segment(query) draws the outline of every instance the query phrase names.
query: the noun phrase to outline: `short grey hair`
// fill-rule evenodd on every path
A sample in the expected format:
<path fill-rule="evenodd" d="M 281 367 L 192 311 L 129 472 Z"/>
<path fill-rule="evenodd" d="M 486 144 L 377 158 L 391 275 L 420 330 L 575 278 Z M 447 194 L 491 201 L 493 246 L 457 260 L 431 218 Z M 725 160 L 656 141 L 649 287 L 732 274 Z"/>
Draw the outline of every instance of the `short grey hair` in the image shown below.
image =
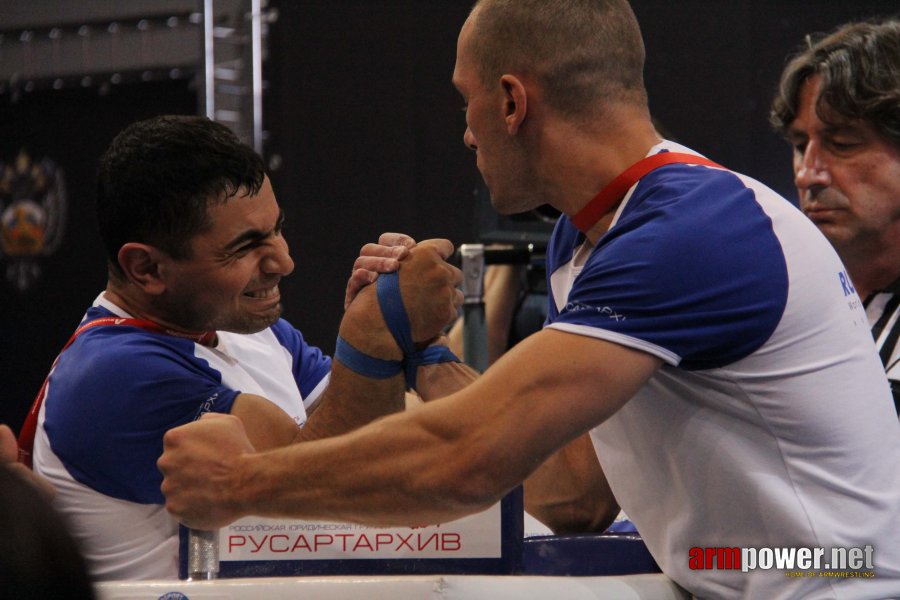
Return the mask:
<path fill-rule="evenodd" d="M 627 0 L 479 0 L 472 11 L 477 11 L 472 38 L 473 57 L 479 66 L 481 79 L 485 85 L 494 85 L 503 73 L 526 74 L 535 78 L 541 86 L 548 104 L 568 117 L 589 117 L 598 113 L 606 103 L 623 102 L 646 106 L 647 99 L 643 78 L 645 51 L 638 23 Z"/>

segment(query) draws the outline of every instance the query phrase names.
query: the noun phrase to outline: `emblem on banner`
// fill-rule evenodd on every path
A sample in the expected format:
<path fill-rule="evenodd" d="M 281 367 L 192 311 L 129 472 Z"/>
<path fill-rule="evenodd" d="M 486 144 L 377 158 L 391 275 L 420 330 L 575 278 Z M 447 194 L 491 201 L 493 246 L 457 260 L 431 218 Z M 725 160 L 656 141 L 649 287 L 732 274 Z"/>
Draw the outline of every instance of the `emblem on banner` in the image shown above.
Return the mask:
<path fill-rule="evenodd" d="M 45 158 L 35 162 L 25 150 L 20 150 L 19 154 L 11 164 L 0 161 L 0 256 L 5 264 L 6 278 L 19 292 L 27 291 L 41 275 L 40 257 L 53 254 L 60 245 L 65 227 L 67 202 L 63 173 L 52 160 Z"/>

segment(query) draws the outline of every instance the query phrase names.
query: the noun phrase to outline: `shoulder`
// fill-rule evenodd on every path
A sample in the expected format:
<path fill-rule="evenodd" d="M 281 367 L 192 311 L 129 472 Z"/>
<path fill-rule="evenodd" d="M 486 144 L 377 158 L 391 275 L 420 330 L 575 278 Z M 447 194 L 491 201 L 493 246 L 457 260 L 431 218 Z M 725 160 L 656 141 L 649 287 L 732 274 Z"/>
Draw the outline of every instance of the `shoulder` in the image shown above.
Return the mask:
<path fill-rule="evenodd" d="M 277 341 L 282 345 L 286 347 L 292 347 L 305 345 L 305 341 L 302 333 L 286 320 L 281 318 L 272 325 L 268 329 L 274 336 Z"/>
<path fill-rule="evenodd" d="M 328 358 L 319 348 L 308 343 L 301 332 L 284 319 L 280 319 L 276 323 L 271 326 L 269 330 L 280 345 L 284 347 L 297 361 L 307 361 L 319 362 Z"/>
<path fill-rule="evenodd" d="M 132 377 L 140 377 L 154 371 L 180 368 L 201 369 L 205 363 L 195 356 L 195 343 L 190 340 L 149 332 L 134 326 L 118 325 L 111 325 L 92 328 L 82 333 L 60 357 L 59 367 L 68 364 L 77 366 L 78 370 L 96 377 L 105 374 L 121 376 L 125 371 Z"/>
<path fill-rule="evenodd" d="M 602 237 L 575 281 L 559 321 L 593 326 L 637 338 L 660 347 L 684 359 L 683 366 L 691 368 L 717 367 L 750 354 L 765 342 L 782 318 L 788 297 L 788 272 L 784 250 L 769 215 L 757 197 L 758 190 L 752 189 L 735 173 L 703 166 L 674 164 L 657 169 L 642 180 L 625 202 L 610 230 Z"/>

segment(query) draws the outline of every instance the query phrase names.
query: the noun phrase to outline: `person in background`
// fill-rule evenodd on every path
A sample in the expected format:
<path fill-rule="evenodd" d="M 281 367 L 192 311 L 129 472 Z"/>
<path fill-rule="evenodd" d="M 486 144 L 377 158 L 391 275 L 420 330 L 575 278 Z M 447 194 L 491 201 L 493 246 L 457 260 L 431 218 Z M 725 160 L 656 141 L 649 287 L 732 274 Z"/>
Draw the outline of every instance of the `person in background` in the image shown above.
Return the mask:
<path fill-rule="evenodd" d="M 68 529 L 68 525 L 49 503 L 53 494 L 47 482 L 17 462 L 18 447 L 12 431 L 6 425 L 0 425 L 0 528 L 4 532 L 0 537 L 0 600 L 45 600 L 53 598 L 65 598 L 75 600 L 92 600 L 95 596 L 85 560 Z"/>
<path fill-rule="evenodd" d="M 861 304 L 852 301 L 842 263 L 829 242 L 792 204 L 765 186 L 659 136 L 651 121 L 643 80 L 644 46 L 635 16 L 626 0 L 479 0 L 460 31 L 453 81 L 466 105 L 465 145 L 472 149 L 496 210 L 507 215 L 548 203 L 562 213 L 547 248 L 549 311 L 546 327 L 511 348 L 478 378 L 457 362 L 422 367 L 419 392 L 437 399 L 336 437 L 258 452 L 236 418 L 218 414 L 168 431 L 160 460 L 167 509 L 184 523 L 201 528 L 220 526 L 244 515 L 328 519 L 382 525 L 436 524 L 489 507 L 522 481 L 560 492 L 533 515 L 554 521 L 554 529 L 596 530 L 624 509 L 663 572 L 694 596 L 706 598 L 900 598 L 900 429 Z M 782 569 L 722 569 L 706 558 L 727 549 L 835 548 L 875 549 L 864 566 L 874 577 L 787 577 Z M 377 293 L 381 275 L 349 305 Z"/>
<path fill-rule="evenodd" d="M 783 72 L 770 114 L 773 126 L 793 147 L 793 166 L 800 207 L 834 246 L 846 266 L 851 285 L 862 300 L 892 390 L 896 410 L 900 413 L 900 19 L 845 24 L 813 42 L 810 37 L 807 46 L 790 60 Z"/>
<path fill-rule="evenodd" d="M 0 424 L 0 465 L 4 466 L 10 472 L 15 474 L 32 485 L 49 501 L 55 496 L 55 490 L 48 480 L 34 473 L 32 469 L 19 461 L 19 449 L 16 437 L 11 428 L 5 424 Z"/>
<path fill-rule="evenodd" d="M 282 318 L 280 281 L 295 269 L 283 232 L 285 217 L 265 172 L 262 159 L 223 125 L 196 116 L 162 116 L 135 123 L 117 135 L 100 161 L 98 181 L 98 222 L 108 256 L 108 282 L 57 359 L 19 438 L 25 460 L 33 458 L 34 471 L 56 487 L 55 505 L 68 519 L 96 580 L 171 579 L 178 575 L 178 524 L 164 509 L 157 463 L 165 431 L 207 413 L 227 413 L 240 418 L 256 447 L 271 448 L 345 432 L 403 407 L 406 385 L 399 371 L 363 377 L 306 342 L 300 332 Z M 461 301 L 460 272 L 442 260 L 454 251 L 447 240 L 434 240 L 409 251 L 397 280 L 397 291 L 407 302 L 413 341 L 425 343 L 445 328 Z M 365 296 L 348 308 L 340 325 L 338 349 L 400 359 L 373 299 Z"/>

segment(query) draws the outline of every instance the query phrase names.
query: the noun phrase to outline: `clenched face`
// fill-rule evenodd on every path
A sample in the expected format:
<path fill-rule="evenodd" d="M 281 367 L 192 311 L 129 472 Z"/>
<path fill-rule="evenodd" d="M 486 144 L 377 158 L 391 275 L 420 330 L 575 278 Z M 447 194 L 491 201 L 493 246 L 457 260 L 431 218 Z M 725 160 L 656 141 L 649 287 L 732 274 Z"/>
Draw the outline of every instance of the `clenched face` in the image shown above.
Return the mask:
<path fill-rule="evenodd" d="M 221 330 L 242 333 L 251 333 L 263 330 L 279 318 L 282 310 L 279 286 L 280 279 L 295 268 L 282 233 L 283 216 L 267 177 L 258 194 L 244 197 L 239 194 L 223 203 L 217 203 L 207 209 L 213 226 L 193 238 L 191 258 L 180 260 L 168 260 L 159 268 L 164 269 L 166 292 L 158 299 L 172 324 L 187 331 Z"/>
<path fill-rule="evenodd" d="M 823 122 L 815 110 L 821 87 L 819 75 L 814 75 L 802 85 L 796 118 L 788 127 L 788 138 L 793 147 L 793 168 L 801 208 L 831 242 L 842 256 L 861 255 L 868 251 L 875 252 L 900 232 L 900 149 L 881 137 L 871 123 L 858 119 L 847 119 L 837 115 L 825 115 L 829 122 Z"/>

